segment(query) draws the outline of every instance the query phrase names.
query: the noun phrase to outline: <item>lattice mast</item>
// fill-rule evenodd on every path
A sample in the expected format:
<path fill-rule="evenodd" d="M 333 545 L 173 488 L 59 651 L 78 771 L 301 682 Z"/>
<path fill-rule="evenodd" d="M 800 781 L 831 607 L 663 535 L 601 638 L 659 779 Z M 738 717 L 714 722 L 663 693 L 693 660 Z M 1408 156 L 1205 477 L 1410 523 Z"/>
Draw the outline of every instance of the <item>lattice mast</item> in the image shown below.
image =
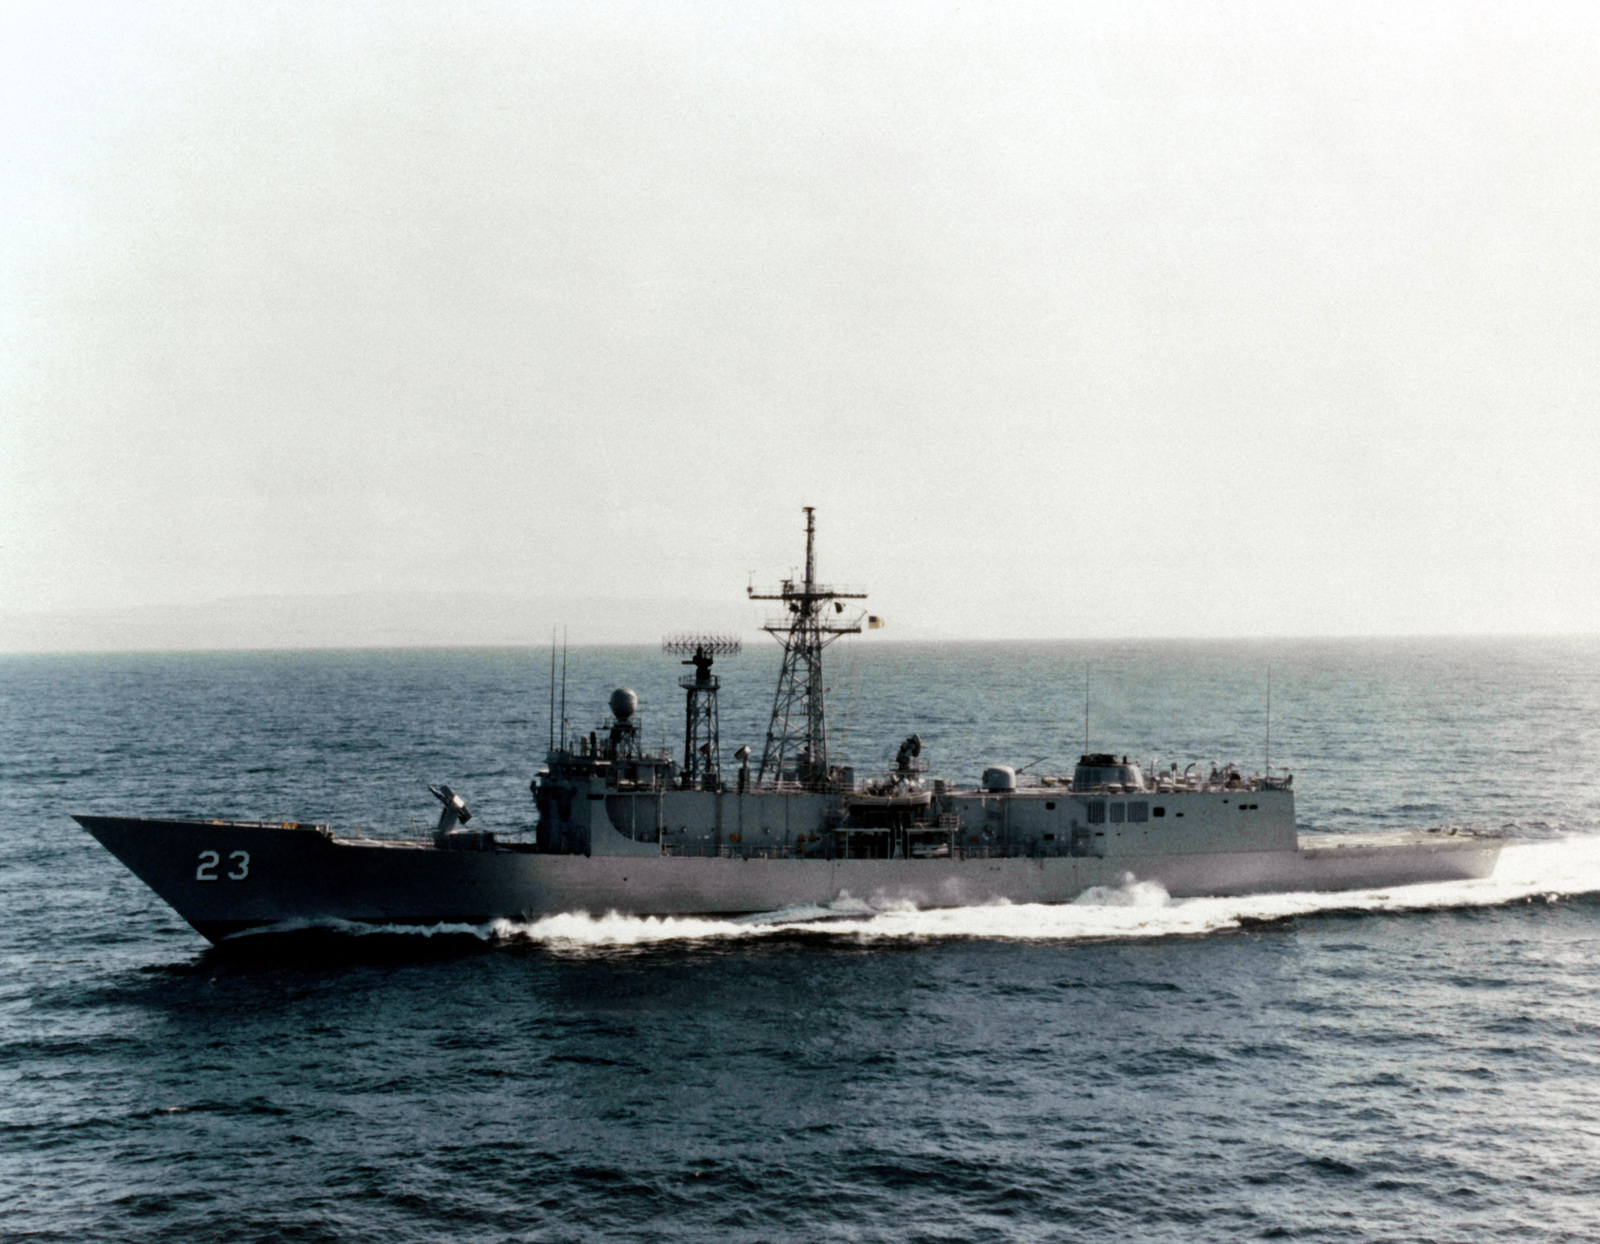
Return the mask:
<path fill-rule="evenodd" d="M 762 627 L 783 645 L 784 655 L 757 782 L 777 784 L 785 777 L 785 766 L 792 763 L 795 779 L 809 788 L 821 787 L 832 779 L 829 763 L 822 650 L 842 635 L 861 633 L 861 614 L 844 622 L 844 601 L 865 599 L 865 594 L 836 590 L 816 582 L 814 548 L 815 525 L 814 507 L 806 506 L 806 574 L 801 584 L 786 578 L 775 593 L 747 592 L 751 600 L 782 601 L 787 613 Z"/>
<path fill-rule="evenodd" d="M 680 686 L 686 691 L 685 736 L 682 770 L 682 784 L 685 789 L 721 790 L 720 761 L 720 738 L 717 696 L 721 680 L 710 671 L 717 655 L 736 655 L 743 646 L 736 637 L 725 635 L 691 634 L 670 636 L 663 640 L 662 651 L 687 658 L 681 664 L 694 666 L 695 674 L 680 679 Z"/>

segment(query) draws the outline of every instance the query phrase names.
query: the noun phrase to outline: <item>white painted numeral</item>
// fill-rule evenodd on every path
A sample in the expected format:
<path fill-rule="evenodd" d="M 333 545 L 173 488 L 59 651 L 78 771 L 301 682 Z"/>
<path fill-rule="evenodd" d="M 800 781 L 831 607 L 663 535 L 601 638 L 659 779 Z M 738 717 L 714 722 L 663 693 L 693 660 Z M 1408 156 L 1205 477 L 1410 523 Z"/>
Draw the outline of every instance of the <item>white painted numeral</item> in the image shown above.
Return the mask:
<path fill-rule="evenodd" d="M 199 861 L 195 875 L 196 881 L 213 882 L 219 879 L 217 870 L 220 864 L 221 854 L 215 850 L 207 850 L 199 853 Z M 250 856 L 247 851 L 236 850 L 229 853 L 228 857 L 233 867 L 226 875 L 227 879 L 235 881 L 245 880 L 250 874 Z"/>

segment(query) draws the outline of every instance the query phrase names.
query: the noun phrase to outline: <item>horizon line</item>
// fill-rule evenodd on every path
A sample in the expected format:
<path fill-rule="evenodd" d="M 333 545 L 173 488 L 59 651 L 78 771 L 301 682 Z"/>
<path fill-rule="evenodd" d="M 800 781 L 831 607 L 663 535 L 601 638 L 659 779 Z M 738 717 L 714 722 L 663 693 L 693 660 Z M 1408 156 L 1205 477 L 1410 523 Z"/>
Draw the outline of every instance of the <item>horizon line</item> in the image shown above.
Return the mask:
<path fill-rule="evenodd" d="M 1179 644 L 1441 641 L 1600 640 L 1600 631 L 1444 632 L 1407 632 L 1278 634 L 1270 635 L 1175 635 L 996 637 L 878 637 L 872 643 L 891 646 L 1158 643 Z M 507 643 L 260 645 L 248 646 L 60 648 L 0 648 L 0 657 L 139 656 L 440 652 L 549 652 L 553 646 L 550 642 Z M 660 640 L 601 640 L 569 643 L 569 649 L 602 649 L 659 648 Z"/>

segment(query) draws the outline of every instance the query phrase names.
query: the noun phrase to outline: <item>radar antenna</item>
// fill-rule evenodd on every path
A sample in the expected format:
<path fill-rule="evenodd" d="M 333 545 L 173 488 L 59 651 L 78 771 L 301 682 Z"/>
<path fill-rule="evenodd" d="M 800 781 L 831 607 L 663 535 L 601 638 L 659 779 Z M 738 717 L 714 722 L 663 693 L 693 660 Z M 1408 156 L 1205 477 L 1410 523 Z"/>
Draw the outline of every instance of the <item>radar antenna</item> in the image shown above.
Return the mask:
<path fill-rule="evenodd" d="M 757 593 L 751 588 L 746 591 L 750 600 L 781 601 L 787 612 L 762 627 L 782 644 L 784 655 L 757 782 L 782 782 L 788 765 L 799 783 L 817 789 L 830 780 L 822 651 L 841 635 L 861 633 L 862 614 L 844 621 L 845 601 L 865 599 L 867 594 L 841 591 L 815 582 L 814 507 L 806 506 L 806 573 L 802 584 L 785 578 L 776 592 Z"/>
<path fill-rule="evenodd" d="M 720 740 L 717 698 L 720 680 L 710 672 L 716 656 L 737 655 L 742 649 L 741 640 L 729 634 L 690 634 L 669 635 L 662 642 L 662 652 L 689 658 L 681 663 L 694 666 L 695 672 L 680 679 L 680 686 L 686 691 L 685 732 L 682 773 L 684 789 L 720 790 Z"/>

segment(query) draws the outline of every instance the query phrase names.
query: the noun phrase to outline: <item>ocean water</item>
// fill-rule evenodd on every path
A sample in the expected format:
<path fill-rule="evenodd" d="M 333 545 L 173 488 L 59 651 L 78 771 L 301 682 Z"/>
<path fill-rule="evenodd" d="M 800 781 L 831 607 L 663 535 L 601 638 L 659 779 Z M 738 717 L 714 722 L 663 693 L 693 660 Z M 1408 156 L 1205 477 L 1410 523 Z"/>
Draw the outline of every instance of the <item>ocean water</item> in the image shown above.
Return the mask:
<path fill-rule="evenodd" d="M 37 1241 L 1138 1240 L 1594 1240 L 1600 1223 L 1600 640 L 1406 642 L 841 645 L 831 653 L 836 754 L 865 771 L 888 766 L 902 737 L 919 731 L 933 772 L 968 782 L 995 761 L 1060 773 L 1083 746 L 1086 673 L 1092 748 L 1175 762 L 1264 764 L 1271 668 L 1271 764 L 1291 768 L 1306 832 L 1473 826 L 1508 835 L 1496 876 L 1479 882 L 1343 894 L 1176 901 L 1138 882 L 1067 906 L 878 911 L 847 895 L 828 908 L 735 921 L 557 917 L 534 924 L 358 934 L 290 953 L 245 957 L 216 953 L 67 818 L 74 811 L 304 819 L 380 833 L 419 832 L 435 815 L 424 783 L 449 781 L 488 827 L 511 837 L 532 829 L 527 785 L 551 729 L 547 651 L 0 657 L 0 1239 Z M 680 730 L 676 664 L 646 648 L 569 652 L 565 712 L 575 726 L 597 725 L 612 685 L 636 687 L 653 742 Z M 724 751 L 762 736 L 776 663 L 759 648 L 722 663 Z"/>

